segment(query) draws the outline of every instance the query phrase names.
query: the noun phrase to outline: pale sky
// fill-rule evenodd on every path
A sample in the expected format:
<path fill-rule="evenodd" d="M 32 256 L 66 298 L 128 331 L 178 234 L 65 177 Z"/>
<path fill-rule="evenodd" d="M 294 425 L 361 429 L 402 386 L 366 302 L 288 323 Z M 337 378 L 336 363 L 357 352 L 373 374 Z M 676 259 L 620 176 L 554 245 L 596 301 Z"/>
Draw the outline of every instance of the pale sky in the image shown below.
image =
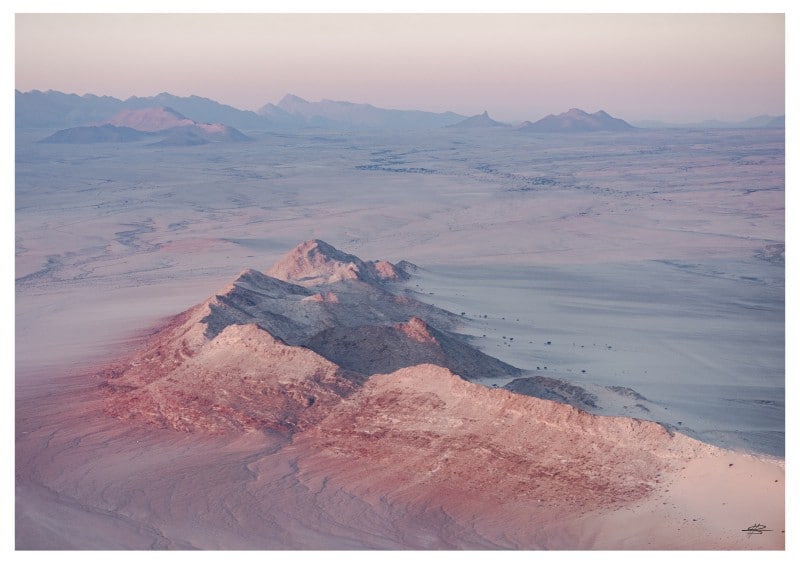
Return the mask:
<path fill-rule="evenodd" d="M 601 109 L 627 120 L 693 121 L 707 119 L 740 120 L 763 114 L 785 113 L 785 17 L 778 14 L 309 14 L 16 14 L 15 88 L 22 91 L 52 89 L 70 93 L 108 95 L 123 99 L 132 96 L 152 96 L 162 92 L 206 97 L 241 109 L 254 110 L 291 92 L 310 101 L 327 99 L 369 103 L 384 108 L 454 111 L 468 116 L 487 110 L 493 118 L 508 121 L 534 120 L 575 107 L 591 112 Z"/>

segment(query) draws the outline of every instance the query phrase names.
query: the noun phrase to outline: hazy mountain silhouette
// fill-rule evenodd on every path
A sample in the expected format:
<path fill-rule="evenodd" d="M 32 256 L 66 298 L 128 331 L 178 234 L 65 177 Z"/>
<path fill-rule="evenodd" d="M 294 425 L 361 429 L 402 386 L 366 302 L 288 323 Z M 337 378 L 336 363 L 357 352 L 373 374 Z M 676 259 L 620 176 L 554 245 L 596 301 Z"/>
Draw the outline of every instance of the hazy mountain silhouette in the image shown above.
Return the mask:
<path fill-rule="evenodd" d="M 123 102 L 113 97 L 88 94 L 82 96 L 50 90 L 45 92 L 35 90 L 23 93 L 15 89 L 15 128 L 65 128 L 90 125 L 101 123 L 124 108 Z"/>
<path fill-rule="evenodd" d="M 81 96 L 53 91 L 42 92 L 34 90 L 26 93 L 15 91 L 15 119 L 17 128 L 66 128 L 101 124 L 110 121 L 115 115 L 128 110 L 139 110 L 156 107 L 166 107 L 199 123 L 223 123 L 238 129 L 251 131 L 276 129 L 282 126 L 254 112 L 240 110 L 208 99 L 195 96 L 180 97 L 165 93 L 152 97 L 132 97 L 123 101 L 112 97 L 105 96 L 101 97 L 90 94 Z"/>
<path fill-rule="evenodd" d="M 506 124 L 496 121 L 489 117 L 488 111 L 485 111 L 481 114 L 472 116 L 454 124 L 449 125 L 448 127 L 457 128 L 476 128 L 499 127 L 509 127 L 509 124 Z"/>
<path fill-rule="evenodd" d="M 198 123 L 167 107 L 154 107 L 131 110 L 123 110 L 110 118 L 109 123 L 98 126 L 77 127 L 61 130 L 43 140 L 48 143 L 95 143 L 104 142 L 135 141 L 148 136 L 162 136 L 156 145 L 175 146 L 190 146 L 218 142 L 238 142 L 247 141 L 251 139 L 232 127 L 222 124 Z"/>
<path fill-rule="evenodd" d="M 519 131 L 535 133 L 562 133 L 608 131 L 622 131 L 635 129 L 630 124 L 620 119 L 611 116 L 602 110 L 592 114 L 579 109 L 574 108 L 557 116 L 552 114 L 533 123 L 526 122 L 517 128 Z"/>
<path fill-rule="evenodd" d="M 754 129 L 762 128 L 773 129 L 785 128 L 785 115 L 776 116 L 766 115 L 760 115 L 746 120 L 733 122 L 731 121 L 711 120 L 707 120 L 696 122 L 668 122 L 653 120 L 642 120 L 635 122 L 636 127 L 659 129 Z"/>
<path fill-rule="evenodd" d="M 112 97 L 100 97 L 89 94 L 81 96 L 53 91 L 42 92 L 36 90 L 24 93 L 17 90 L 15 94 L 15 112 L 16 128 L 64 128 L 90 125 L 105 122 L 119 112 L 154 107 L 167 107 L 198 122 L 209 123 L 223 123 L 243 131 L 281 131 L 305 128 L 358 129 L 425 129 L 436 128 L 460 121 L 465 117 L 451 112 L 437 113 L 414 110 L 383 109 L 367 104 L 331 101 L 310 102 L 289 94 L 278 104 L 266 104 L 257 112 L 241 110 L 198 96 L 180 97 L 165 92 L 152 97 L 132 97 L 123 101 Z"/>
<path fill-rule="evenodd" d="M 277 104 L 267 103 L 256 112 L 239 109 L 198 96 L 180 97 L 165 92 L 152 97 L 132 97 L 123 101 L 109 96 L 67 94 L 53 90 L 21 92 L 15 89 L 15 127 L 26 129 L 44 128 L 57 129 L 90 126 L 108 122 L 114 115 L 124 111 L 160 107 L 165 107 L 201 123 L 223 123 L 233 128 L 246 131 L 288 131 L 306 128 L 350 129 L 431 129 L 466 122 L 462 127 L 484 127 L 505 125 L 490 119 L 487 113 L 469 118 L 452 112 L 437 113 L 414 110 L 395 110 L 379 108 L 371 105 L 332 101 L 310 102 L 289 93 Z M 616 131 L 631 129 L 631 125 L 602 111 L 591 114 L 575 109 L 558 116 L 548 116 L 534 123 L 527 121 L 517 128 L 522 131 L 545 132 L 590 131 Z M 758 116 L 742 122 L 725 122 L 714 120 L 681 124 L 642 120 L 635 123 L 639 127 L 746 128 L 782 128 L 785 122 L 784 116 Z"/>
<path fill-rule="evenodd" d="M 359 129 L 365 128 L 410 129 L 422 129 L 446 126 L 471 119 L 453 112 L 436 113 L 417 110 L 397 110 L 380 108 L 369 104 L 359 104 L 343 101 L 324 100 L 320 102 L 310 102 L 289 93 L 276 105 L 268 103 L 260 108 L 257 112 L 241 110 L 199 96 L 179 97 L 165 92 L 153 97 L 130 98 L 122 103 L 127 107 L 146 107 L 156 105 L 169 106 L 200 121 L 225 123 L 233 127 L 244 130 L 295 129 L 306 127 L 317 127 Z M 784 128 L 785 116 L 762 115 L 738 122 L 711 120 L 682 124 L 671 124 L 653 121 L 637 122 L 636 127 L 756 128 Z M 624 122 L 628 127 L 616 122 L 620 130 L 634 128 L 630 123 L 610 116 L 604 110 L 588 115 L 611 120 L 609 130 L 616 131 L 613 120 Z M 96 102 L 101 106 L 108 105 L 113 98 L 87 95 L 88 100 Z M 492 121 L 474 127 L 507 126 L 507 124 Z M 483 115 L 472 116 L 477 119 Z"/>
<path fill-rule="evenodd" d="M 369 104 L 362 104 L 343 101 L 324 100 L 317 102 L 310 102 L 292 94 L 287 94 L 277 105 L 267 104 L 258 111 L 260 115 L 279 120 L 285 120 L 290 116 L 307 126 L 315 127 L 357 129 L 417 129 L 436 128 L 454 123 L 464 118 L 452 112 L 437 113 L 414 110 L 400 110 L 379 108 Z"/>
<path fill-rule="evenodd" d="M 158 107 L 150 107 L 139 109 L 122 110 L 110 118 L 107 123 L 112 125 L 132 128 L 140 131 L 155 132 L 177 127 L 184 126 L 196 125 L 195 121 L 186 117 L 182 114 L 168 107 L 160 106 Z"/>
<path fill-rule="evenodd" d="M 39 141 L 43 143 L 77 144 L 98 143 L 111 143 L 139 141 L 146 138 L 151 137 L 150 133 L 137 130 L 127 127 L 123 127 L 107 124 L 99 126 L 89 126 L 70 128 L 58 131 Z"/>

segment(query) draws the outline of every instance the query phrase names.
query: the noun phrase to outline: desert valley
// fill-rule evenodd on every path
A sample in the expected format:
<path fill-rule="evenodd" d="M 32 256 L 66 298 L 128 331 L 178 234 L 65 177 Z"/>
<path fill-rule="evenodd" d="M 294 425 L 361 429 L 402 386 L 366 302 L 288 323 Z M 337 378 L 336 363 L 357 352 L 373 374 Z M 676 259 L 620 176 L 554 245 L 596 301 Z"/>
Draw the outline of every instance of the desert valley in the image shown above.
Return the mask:
<path fill-rule="evenodd" d="M 339 101 L 309 102 L 293 95 L 248 113 L 198 97 L 111 98 L 17 91 L 16 170 L 16 414 L 16 548 L 32 549 L 785 549 L 785 399 L 784 132 L 782 118 L 764 117 L 749 123 L 644 128 L 605 113 L 574 109 L 511 126 L 489 116 L 390 110 Z"/>

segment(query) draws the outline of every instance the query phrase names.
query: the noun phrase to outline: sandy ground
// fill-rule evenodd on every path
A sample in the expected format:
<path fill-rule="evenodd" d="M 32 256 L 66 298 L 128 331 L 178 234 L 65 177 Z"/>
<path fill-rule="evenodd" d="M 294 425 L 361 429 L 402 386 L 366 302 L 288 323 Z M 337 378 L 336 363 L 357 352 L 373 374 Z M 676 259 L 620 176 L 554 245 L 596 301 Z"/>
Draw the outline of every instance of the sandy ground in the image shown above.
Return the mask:
<path fill-rule="evenodd" d="M 143 145 L 57 146 L 31 143 L 52 132 L 22 132 L 17 135 L 15 344 L 18 547 L 60 546 L 97 547 L 104 527 L 114 531 L 119 547 L 191 547 L 213 538 L 217 547 L 246 547 L 252 540 L 223 503 L 228 491 L 209 490 L 206 517 L 192 524 L 197 507 L 190 502 L 191 477 L 215 449 L 188 448 L 183 437 L 110 429 L 106 423 L 57 416 L 26 400 L 62 388 L 60 375 L 79 374 L 126 349 L 128 341 L 165 317 L 200 302 L 246 267 L 265 269 L 296 243 L 316 236 L 363 258 L 412 261 L 424 267 L 410 288 L 440 306 L 465 314 L 465 329 L 486 352 L 508 362 L 585 384 L 629 386 L 650 400 L 651 417 L 708 441 L 781 457 L 784 432 L 784 203 L 783 134 L 775 131 L 659 132 L 567 138 L 448 131 L 420 136 L 341 135 L 261 136 L 249 146 L 157 149 Z M 649 503 L 683 509 L 658 521 L 677 524 L 696 519 L 715 526 L 682 534 L 677 543 L 748 548 L 776 542 L 782 510 L 761 511 L 746 504 L 750 487 L 772 487 L 779 471 L 754 463 L 744 486 L 735 531 L 761 522 L 774 532 L 730 538 L 730 522 L 693 511 L 689 487 L 675 487 L 669 496 Z M 275 526 L 262 546 L 355 547 L 357 537 L 303 523 L 300 510 L 294 518 L 263 518 Z M 204 476 L 212 485 L 248 470 L 242 463 L 256 448 L 247 437 Z M 585 547 L 641 547 L 643 536 L 619 537 L 619 529 L 582 524 L 581 531 L 597 531 Z M 135 461 L 145 467 L 122 480 L 108 474 Z M 751 465 L 741 458 L 728 471 L 738 474 Z M 178 460 L 175 471 L 155 470 L 167 460 Z M 174 527 L 168 536 L 158 533 L 162 519 Z M 715 494 L 708 504 L 735 504 Z M 622 510 L 613 520 L 631 527 Z M 143 458 L 136 440 L 150 442 Z"/>
<path fill-rule="evenodd" d="M 665 477 L 663 489 L 657 495 L 633 507 L 602 515 L 597 520 L 587 519 L 586 534 L 595 538 L 591 541 L 592 548 L 623 549 L 692 549 L 703 548 L 717 550 L 740 549 L 744 550 L 785 549 L 785 470 L 781 460 L 772 461 L 734 453 L 723 453 L 690 460 L 684 468 Z"/>

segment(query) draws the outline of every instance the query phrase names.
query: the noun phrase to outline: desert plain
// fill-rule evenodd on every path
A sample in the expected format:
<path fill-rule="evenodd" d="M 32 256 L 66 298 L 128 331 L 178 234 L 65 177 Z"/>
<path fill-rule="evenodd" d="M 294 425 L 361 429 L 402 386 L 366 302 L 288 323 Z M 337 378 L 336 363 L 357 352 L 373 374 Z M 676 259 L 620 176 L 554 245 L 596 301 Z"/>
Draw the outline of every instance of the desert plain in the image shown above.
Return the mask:
<path fill-rule="evenodd" d="M 528 134 L 510 129 L 439 129 L 405 132 L 251 132 L 247 143 L 163 147 L 148 142 L 58 145 L 37 143 L 53 131 L 16 131 L 15 361 L 16 549 L 785 549 L 785 404 L 784 129 L 652 130 L 574 134 Z M 473 375 L 468 381 L 433 363 L 355 377 L 353 390 L 311 407 L 314 415 L 292 427 L 179 425 L 180 419 L 144 416 L 156 395 L 117 405 L 107 367 L 143 352 L 178 315 L 225 293 L 245 269 L 264 274 L 299 244 L 316 239 L 363 259 L 413 263 L 406 278 L 386 282 L 392 295 L 449 312 L 446 330 L 485 354 L 534 376 L 582 388 L 594 401 L 584 409 L 503 389 L 515 377 Z M 213 357 L 223 344 L 255 339 L 261 352 L 306 356 L 308 347 L 270 339 L 257 325 L 232 325 L 213 336 L 198 337 L 196 358 Z M 425 341 L 440 335 L 418 322 L 391 320 L 392 327 Z M 123 375 L 131 388 L 156 386 L 143 377 Z"/>

